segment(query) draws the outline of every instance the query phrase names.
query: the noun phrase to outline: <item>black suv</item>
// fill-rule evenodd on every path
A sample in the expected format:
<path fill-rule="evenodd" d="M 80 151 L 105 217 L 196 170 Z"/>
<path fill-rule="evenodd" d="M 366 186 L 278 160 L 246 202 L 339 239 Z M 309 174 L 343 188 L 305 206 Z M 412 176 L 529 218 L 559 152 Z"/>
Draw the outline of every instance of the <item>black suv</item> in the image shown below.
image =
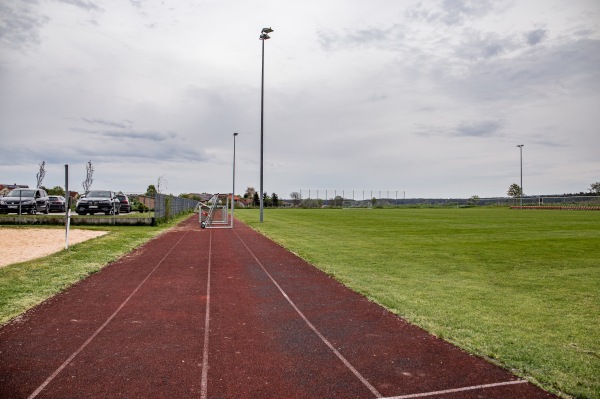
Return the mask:
<path fill-rule="evenodd" d="M 25 213 L 36 214 L 38 211 L 42 211 L 47 214 L 49 213 L 49 199 L 45 190 L 37 188 L 39 189 L 15 189 L 9 192 L 7 196 L 3 197 L 0 197 L 0 213 L 5 214 L 12 212 L 13 213 Z"/>
<path fill-rule="evenodd" d="M 127 213 L 131 212 L 131 204 L 130 204 L 128 196 L 122 193 L 117 193 L 117 198 L 119 199 L 120 205 L 120 212 Z"/>
<path fill-rule="evenodd" d="M 76 210 L 77 214 L 82 215 L 98 213 L 102 212 L 108 215 L 120 214 L 120 203 L 115 192 L 107 190 L 91 190 L 85 194 L 77 201 Z"/>

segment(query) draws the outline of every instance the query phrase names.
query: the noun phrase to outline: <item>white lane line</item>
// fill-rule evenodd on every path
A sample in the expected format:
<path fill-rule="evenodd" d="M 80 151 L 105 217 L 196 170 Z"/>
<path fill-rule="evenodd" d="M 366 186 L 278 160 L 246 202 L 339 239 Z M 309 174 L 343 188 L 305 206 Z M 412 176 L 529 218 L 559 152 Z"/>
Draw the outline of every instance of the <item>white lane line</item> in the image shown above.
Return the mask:
<path fill-rule="evenodd" d="M 234 229 L 235 234 L 265 273 L 281 293 L 314 333 L 322 340 L 353 374 L 374 394 L 376 398 L 382 398 L 382 394 L 372 385 L 367 380 L 362 374 L 355 369 L 352 365 L 317 329 L 308 319 L 289 297 L 282 288 L 275 280 L 255 255 L 237 233 Z"/>
<path fill-rule="evenodd" d="M 425 393 L 413 394 L 397 396 L 382 398 L 383 399 L 407 399 L 422 398 L 426 397 L 451 393 L 455 393 L 473 390 L 478 390 L 502 386 L 520 384 L 527 383 L 527 380 L 515 380 L 517 381 L 512 381 L 488 384 L 445 390 L 429 392 Z"/>
<path fill-rule="evenodd" d="M 210 231 L 209 240 L 208 270 L 206 297 L 205 324 L 205 329 L 203 349 L 202 375 L 201 378 L 201 399 L 207 399 L 208 370 L 208 361 L 209 339 L 210 308 L 211 282 L 211 271 L 212 249 L 212 231 Z"/>
<path fill-rule="evenodd" d="M 188 233 L 187 230 L 186 232 L 169 251 L 157 264 L 152 270 L 127 298 L 107 320 L 64 362 L 27 398 L 29 399 L 33 399 L 49 384 L 53 381 L 56 377 L 75 357 L 87 347 L 92 341 L 112 320 L 121 310 L 136 293 L 140 288 L 171 253 L 179 243 Z"/>

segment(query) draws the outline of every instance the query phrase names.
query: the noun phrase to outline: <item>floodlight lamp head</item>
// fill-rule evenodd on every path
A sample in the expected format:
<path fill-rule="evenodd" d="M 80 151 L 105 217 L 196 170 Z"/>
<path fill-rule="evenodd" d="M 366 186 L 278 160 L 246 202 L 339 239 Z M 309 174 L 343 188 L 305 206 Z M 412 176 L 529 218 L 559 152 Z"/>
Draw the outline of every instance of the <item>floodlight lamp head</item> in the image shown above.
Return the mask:
<path fill-rule="evenodd" d="M 267 33 L 272 33 L 273 31 L 273 29 L 269 27 L 270 28 L 263 28 L 261 32 L 262 33 L 269 34 Z"/>
<path fill-rule="evenodd" d="M 236 136 L 240 133 L 234 132 L 236 133 L 233 133 L 234 136 Z"/>
<path fill-rule="evenodd" d="M 261 40 L 265 40 L 270 39 L 270 35 L 269 37 L 266 33 L 264 33 L 260 35 L 259 39 Z"/>

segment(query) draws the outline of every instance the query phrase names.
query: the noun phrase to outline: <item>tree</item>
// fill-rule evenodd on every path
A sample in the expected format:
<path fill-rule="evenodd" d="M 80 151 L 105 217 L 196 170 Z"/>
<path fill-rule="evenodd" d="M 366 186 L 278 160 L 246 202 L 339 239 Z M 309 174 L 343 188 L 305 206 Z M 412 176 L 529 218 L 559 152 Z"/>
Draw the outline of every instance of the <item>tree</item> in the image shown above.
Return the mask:
<path fill-rule="evenodd" d="M 60 186 L 56 186 L 54 187 L 46 190 L 49 195 L 52 195 L 65 196 L 65 190 Z"/>
<path fill-rule="evenodd" d="M 276 193 L 272 193 L 271 199 L 273 208 L 274 207 L 279 207 L 279 201 L 278 197 Z"/>
<path fill-rule="evenodd" d="M 162 175 L 158 177 L 157 182 L 156 188 L 156 192 L 160 194 L 167 188 L 167 182 L 163 175 Z"/>
<path fill-rule="evenodd" d="M 245 190 L 244 198 L 251 199 L 253 199 L 256 192 L 255 188 L 253 187 L 247 187 L 246 192 Z"/>
<path fill-rule="evenodd" d="M 42 161 L 41 165 L 40 163 L 39 166 L 39 172 L 36 174 L 37 184 L 36 188 L 40 188 L 42 184 L 42 182 L 44 178 L 46 173 L 45 168 L 45 161 Z"/>
<path fill-rule="evenodd" d="M 90 159 L 86 165 L 86 177 L 84 181 L 82 182 L 82 186 L 84 190 L 85 193 L 89 192 L 90 189 L 93 182 L 93 177 L 94 169 Z"/>
<path fill-rule="evenodd" d="M 523 195 L 521 187 L 518 184 L 514 183 L 510 185 L 508 190 L 507 193 L 510 196 L 514 198 L 518 198 L 522 196 Z"/>
<path fill-rule="evenodd" d="M 260 206 L 260 201 L 259 194 L 256 192 L 254 192 L 253 198 L 252 200 L 253 206 Z"/>
<path fill-rule="evenodd" d="M 266 207 L 268 207 L 272 205 L 271 198 L 267 195 L 266 191 L 264 194 L 263 192 L 263 205 Z"/>
<path fill-rule="evenodd" d="M 343 205 L 343 197 L 338 195 L 334 198 L 332 204 L 331 202 L 331 206 L 336 207 L 342 207 Z"/>
<path fill-rule="evenodd" d="M 600 182 L 595 182 L 590 185 L 590 189 L 589 190 L 591 193 L 600 194 Z"/>
<path fill-rule="evenodd" d="M 152 184 L 148 186 L 147 190 L 145 195 L 150 196 L 154 196 L 157 192 L 155 185 Z"/>
<path fill-rule="evenodd" d="M 480 197 L 477 195 L 472 195 L 468 201 L 468 204 L 471 205 L 477 205 L 479 203 Z"/>
<path fill-rule="evenodd" d="M 297 207 L 300 205 L 301 201 L 301 197 L 299 193 L 297 192 L 293 192 L 289 194 L 291 198 L 294 206 Z"/>

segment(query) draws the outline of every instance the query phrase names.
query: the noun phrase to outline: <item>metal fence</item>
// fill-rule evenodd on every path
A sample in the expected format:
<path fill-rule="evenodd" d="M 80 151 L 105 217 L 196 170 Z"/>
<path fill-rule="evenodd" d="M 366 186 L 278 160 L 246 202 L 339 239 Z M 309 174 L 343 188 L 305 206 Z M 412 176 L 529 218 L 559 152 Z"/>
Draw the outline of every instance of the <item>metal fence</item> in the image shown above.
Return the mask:
<path fill-rule="evenodd" d="M 193 212 L 200 201 L 185 198 L 177 197 L 171 195 L 157 194 L 154 197 L 154 215 L 157 220 L 168 220 L 177 215 L 186 212 Z"/>
<path fill-rule="evenodd" d="M 485 198 L 405 198 L 405 191 L 397 190 L 311 190 L 301 189 L 299 193 L 300 198 L 290 200 L 294 206 L 313 207 L 331 206 L 335 207 L 350 206 L 369 201 L 375 206 L 435 205 L 446 206 L 456 205 L 461 206 L 519 206 L 522 202 L 524 206 L 567 206 L 571 205 L 592 206 L 600 206 L 600 195 L 585 195 L 575 196 L 571 195 L 555 196 L 526 196 L 522 198 L 505 197 Z"/>

